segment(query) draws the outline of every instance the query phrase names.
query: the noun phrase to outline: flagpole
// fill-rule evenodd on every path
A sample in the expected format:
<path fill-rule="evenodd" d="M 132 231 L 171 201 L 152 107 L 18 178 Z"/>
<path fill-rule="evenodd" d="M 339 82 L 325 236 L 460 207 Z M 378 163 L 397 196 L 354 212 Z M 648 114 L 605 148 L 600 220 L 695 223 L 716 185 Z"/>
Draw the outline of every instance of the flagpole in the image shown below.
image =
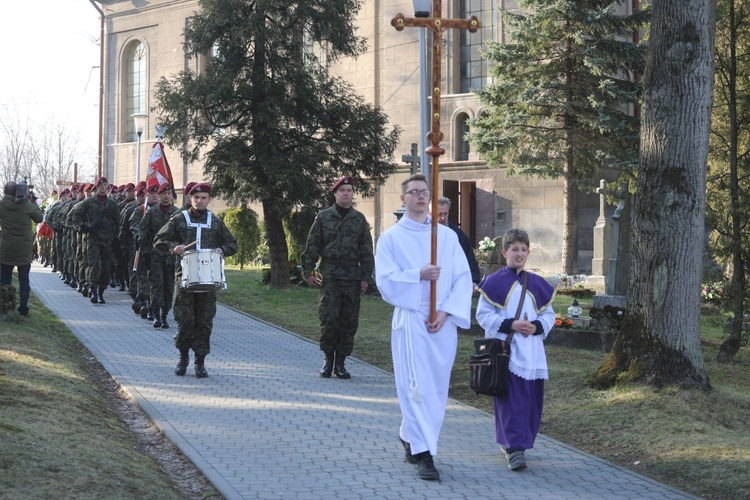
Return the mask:
<path fill-rule="evenodd" d="M 433 31 L 432 82 L 432 101 L 431 132 L 427 135 L 431 145 L 425 152 L 432 157 L 431 188 L 431 265 L 437 265 L 437 241 L 438 225 L 437 218 L 439 190 L 439 157 L 446 152 L 440 145 L 443 135 L 440 128 L 441 124 L 441 97 L 442 35 L 448 28 L 467 29 L 472 33 L 476 32 L 482 25 L 475 15 L 466 20 L 451 19 L 442 17 L 442 0 L 432 0 L 432 17 L 424 17 L 406 18 L 402 13 L 398 13 L 391 21 L 391 25 L 398 31 L 402 31 L 406 27 L 423 27 Z M 430 306 L 429 321 L 434 322 L 436 318 L 437 282 L 431 280 L 430 289 Z M 425 15 L 430 15 L 423 11 Z"/>

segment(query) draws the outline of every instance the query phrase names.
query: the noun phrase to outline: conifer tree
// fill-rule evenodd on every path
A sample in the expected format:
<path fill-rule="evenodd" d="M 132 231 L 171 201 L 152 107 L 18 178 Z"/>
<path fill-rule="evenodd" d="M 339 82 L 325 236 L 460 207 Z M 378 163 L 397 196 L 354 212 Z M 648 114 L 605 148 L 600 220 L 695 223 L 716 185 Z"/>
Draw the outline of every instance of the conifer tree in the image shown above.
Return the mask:
<path fill-rule="evenodd" d="M 186 161 L 203 160 L 205 170 L 219 194 L 232 203 L 241 204 L 249 200 L 261 202 L 271 262 L 271 286 L 282 289 L 289 286 L 288 250 L 282 221 L 296 208 L 330 202 L 330 186 L 342 175 L 355 176 L 358 194 L 367 196 L 396 169 L 392 161 L 399 134 L 398 128 L 388 130 L 385 114 L 356 95 L 349 84 L 330 75 L 326 66 L 343 57 L 356 57 L 366 49 L 364 40 L 355 35 L 354 21 L 360 7 L 359 0 L 199 0 L 199 9 L 185 30 L 185 45 L 188 53 L 206 64 L 197 73 L 189 70 L 159 82 L 156 93 L 161 122 L 168 126 L 164 140 L 182 151 Z"/>
<path fill-rule="evenodd" d="M 471 123 L 469 141 L 491 167 L 507 166 L 509 173 L 528 177 L 563 178 L 563 273 L 576 272 L 577 254 L 575 215 L 577 190 L 592 189 L 598 182 L 598 174 L 603 167 L 631 171 L 638 163 L 639 126 L 636 112 L 641 90 L 637 78 L 643 71 L 646 46 L 634 36 L 648 21 L 649 13 L 646 9 L 625 17 L 616 13 L 620 2 L 611 0 L 518 0 L 520 11 L 503 13 L 507 28 L 509 43 L 490 43 L 484 55 L 490 61 L 494 82 L 484 90 L 475 91 L 481 102 L 488 106 L 488 112 Z"/>

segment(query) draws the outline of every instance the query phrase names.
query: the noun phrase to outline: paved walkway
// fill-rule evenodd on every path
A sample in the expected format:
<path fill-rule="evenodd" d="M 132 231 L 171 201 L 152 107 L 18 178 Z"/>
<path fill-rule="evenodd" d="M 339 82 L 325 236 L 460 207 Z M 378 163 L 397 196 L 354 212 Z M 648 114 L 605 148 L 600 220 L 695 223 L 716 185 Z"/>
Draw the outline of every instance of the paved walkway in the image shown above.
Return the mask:
<path fill-rule="evenodd" d="M 150 323 L 133 314 L 127 294 L 111 288 L 105 294 L 106 305 L 94 305 L 61 282 L 55 274 L 35 263 L 32 267 L 31 281 L 34 292 L 70 329 L 165 433 L 205 474 L 221 493 L 230 499 L 409 498 L 582 498 L 694 498 L 687 494 L 540 435 L 533 450 L 527 451 L 528 469 L 522 472 L 510 472 L 494 440 L 494 420 L 491 415 L 450 399 L 435 463 L 441 474 L 441 482 L 419 481 L 414 466 L 405 463 L 397 432 L 400 415 L 392 374 L 352 358 L 347 365 L 354 377 L 350 380 L 322 379 L 317 374 L 322 358 L 318 345 L 294 334 L 221 305 L 214 322 L 211 353 L 207 358 L 208 379 L 195 379 L 192 363 L 185 378 L 172 374 L 178 356 L 172 340 L 176 330 L 174 320 L 169 330 L 154 329 Z"/>

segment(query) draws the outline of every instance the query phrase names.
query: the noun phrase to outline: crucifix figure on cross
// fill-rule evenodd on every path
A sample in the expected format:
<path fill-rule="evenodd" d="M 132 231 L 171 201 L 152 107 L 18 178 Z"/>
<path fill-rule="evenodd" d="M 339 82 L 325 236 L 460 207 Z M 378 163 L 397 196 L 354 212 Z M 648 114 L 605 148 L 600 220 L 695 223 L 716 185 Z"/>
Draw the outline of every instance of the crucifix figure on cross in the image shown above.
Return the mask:
<path fill-rule="evenodd" d="M 415 18 L 407 18 L 400 12 L 392 19 L 391 24 L 397 31 L 401 31 L 406 27 L 423 27 L 433 32 L 432 49 L 432 79 L 431 94 L 432 98 L 431 129 L 428 138 L 431 146 L 425 150 L 432 157 L 431 190 L 432 236 L 431 245 L 431 265 L 437 265 L 437 220 L 439 184 L 439 157 L 446 152 L 440 145 L 443 135 L 441 131 L 441 83 L 442 61 L 441 45 L 443 32 L 449 29 L 467 29 L 474 34 L 482 25 L 477 17 L 473 16 L 466 20 L 442 18 L 442 0 L 431 0 L 432 6 L 432 18 L 429 11 L 430 0 L 415 1 Z M 432 281 L 430 292 L 430 311 L 429 320 L 434 322 L 436 314 L 436 281 Z"/>

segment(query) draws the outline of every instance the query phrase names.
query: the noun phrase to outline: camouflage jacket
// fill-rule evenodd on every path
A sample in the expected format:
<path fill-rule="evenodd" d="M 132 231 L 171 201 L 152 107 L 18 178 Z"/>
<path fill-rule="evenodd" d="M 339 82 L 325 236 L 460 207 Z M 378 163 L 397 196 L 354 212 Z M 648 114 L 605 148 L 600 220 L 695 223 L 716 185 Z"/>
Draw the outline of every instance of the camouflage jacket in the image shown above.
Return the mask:
<path fill-rule="evenodd" d="M 129 228 L 133 239 L 137 248 L 141 247 L 141 229 L 140 224 L 145 215 L 154 205 L 150 206 L 146 203 L 135 206 L 128 220 L 129 222 Z"/>
<path fill-rule="evenodd" d="M 115 202 L 110 198 L 107 197 L 101 202 L 95 194 L 79 203 L 73 208 L 70 214 L 72 225 L 78 231 L 88 235 L 88 240 L 100 243 L 106 243 L 111 244 L 116 236 L 119 228 L 119 211 Z"/>
<path fill-rule="evenodd" d="M 191 221 L 187 221 L 183 211 L 175 213 L 169 220 L 157 233 L 153 244 L 156 249 L 171 253 L 174 247 L 181 245 L 187 245 L 196 241 L 197 229 L 187 224 L 201 224 L 205 226 L 208 224 L 208 214 L 212 214 L 210 227 L 202 227 L 200 249 L 213 249 L 220 248 L 226 257 L 233 255 L 237 252 L 238 248 L 237 240 L 220 218 L 208 211 L 200 214 L 190 210 L 187 215 Z M 190 248 L 195 250 L 197 245 Z"/>
<path fill-rule="evenodd" d="M 60 217 L 61 210 L 65 202 L 58 201 L 48 208 L 45 215 L 45 219 L 48 225 L 57 233 L 61 233 L 63 229 L 63 222 Z"/>
<path fill-rule="evenodd" d="M 305 279 L 311 275 L 319 259 L 320 263 L 319 268 L 324 280 L 329 278 L 365 281 L 372 285 L 374 266 L 373 244 L 369 225 L 363 214 L 353 208 L 342 218 L 335 205 L 318 213 L 308 235 L 306 248 L 302 255 L 302 266 Z"/>
<path fill-rule="evenodd" d="M 154 238 L 158 232 L 175 214 L 179 212 L 179 209 L 173 205 L 169 205 L 168 212 L 164 213 L 161 208 L 161 204 L 159 203 L 151 207 L 142 218 L 140 222 L 140 241 L 139 243 L 142 254 L 150 253 L 153 255 L 165 258 L 170 254 L 166 252 L 153 247 Z"/>
<path fill-rule="evenodd" d="M 137 200 L 133 200 L 124 206 L 121 211 L 120 218 L 119 240 L 122 247 L 125 248 L 131 248 L 134 244 L 133 235 L 130 229 L 130 218 L 132 215 L 134 210 L 139 207 Z"/>

